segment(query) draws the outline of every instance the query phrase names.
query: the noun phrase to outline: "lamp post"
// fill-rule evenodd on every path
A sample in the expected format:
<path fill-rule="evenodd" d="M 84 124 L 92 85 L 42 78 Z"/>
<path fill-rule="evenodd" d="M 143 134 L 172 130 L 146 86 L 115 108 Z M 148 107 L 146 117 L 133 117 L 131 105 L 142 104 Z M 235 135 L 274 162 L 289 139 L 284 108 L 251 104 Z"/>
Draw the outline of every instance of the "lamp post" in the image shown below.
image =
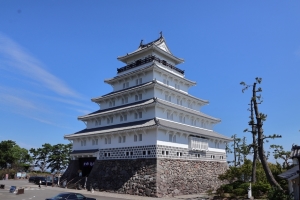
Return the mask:
<path fill-rule="evenodd" d="M 300 200 L 300 146 L 296 145 L 293 145 L 291 151 L 291 158 L 293 159 L 293 163 L 296 164 L 297 162 L 298 166 L 298 171 L 297 169 L 298 179 L 299 179 L 298 182 L 298 200 Z"/>

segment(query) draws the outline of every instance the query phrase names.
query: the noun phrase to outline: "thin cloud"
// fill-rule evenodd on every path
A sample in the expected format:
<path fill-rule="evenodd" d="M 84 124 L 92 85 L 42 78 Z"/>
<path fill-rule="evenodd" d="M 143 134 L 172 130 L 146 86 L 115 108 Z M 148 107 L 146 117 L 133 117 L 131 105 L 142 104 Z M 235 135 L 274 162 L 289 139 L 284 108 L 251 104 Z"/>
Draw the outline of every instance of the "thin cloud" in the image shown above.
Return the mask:
<path fill-rule="evenodd" d="M 0 33 L 0 53 L 7 59 L 5 63 L 8 65 L 10 65 L 5 68 L 11 71 L 13 68 L 15 73 L 20 73 L 24 76 L 37 82 L 52 91 L 62 96 L 67 96 L 80 98 L 80 95 L 70 88 L 61 80 L 53 75 L 45 69 L 44 70 L 43 64 L 28 53 L 20 46 L 15 42 L 9 38 Z"/>

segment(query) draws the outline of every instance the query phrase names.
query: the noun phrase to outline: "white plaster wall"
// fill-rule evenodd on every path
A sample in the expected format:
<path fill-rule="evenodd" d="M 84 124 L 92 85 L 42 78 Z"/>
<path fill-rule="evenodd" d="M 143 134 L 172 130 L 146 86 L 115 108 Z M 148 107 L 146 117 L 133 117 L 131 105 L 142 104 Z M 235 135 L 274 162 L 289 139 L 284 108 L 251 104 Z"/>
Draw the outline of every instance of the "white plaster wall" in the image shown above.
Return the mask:
<path fill-rule="evenodd" d="M 170 142 L 169 139 L 169 134 L 175 134 L 175 133 L 172 132 L 168 133 L 167 132 L 162 130 L 158 130 L 157 135 L 157 145 L 162 145 L 175 147 L 188 148 L 188 137 L 186 137 L 182 135 L 176 134 L 176 141 L 177 142 Z"/>
<path fill-rule="evenodd" d="M 155 108 L 153 107 L 147 107 L 145 108 L 143 110 L 143 108 L 126 112 L 122 113 L 123 115 L 126 114 L 127 116 L 127 121 L 125 121 L 121 122 L 120 119 L 121 113 L 116 113 L 108 115 L 104 115 L 97 118 L 101 118 L 101 123 L 100 125 L 96 125 L 95 120 L 89 120 L 87 123 L 87 129 L 101 127 L 114 125 L 122 123 L 126 123 L 130 122 L 137 121 L 154 118 L 155 116 Z M 135 113 L 138 112 L 142 112 L 142 118 L 135 119 Z M 113 123 L 107 123 L 107 118 L 109 117 L 113 117 Z"/>
<path fill-rule="evenodd" d="M 137 86 L 136 85 L 136 79 L 142 78 L 142 83 L 145 83 L 153 80 L 153 76 L 152 72 L 148 72 L 142 73 L 128 77 L 124 78 L 123 80 L 119 81 L 118 82 L 114 84 L 114 91 L 124 90 L 123 89 L 123 83 L 129 82 L 129 87 Z M 149 65 L 149 63 L 142 65 L 127 71 L 123 72 L 125 74 L 135 71 Z"/>

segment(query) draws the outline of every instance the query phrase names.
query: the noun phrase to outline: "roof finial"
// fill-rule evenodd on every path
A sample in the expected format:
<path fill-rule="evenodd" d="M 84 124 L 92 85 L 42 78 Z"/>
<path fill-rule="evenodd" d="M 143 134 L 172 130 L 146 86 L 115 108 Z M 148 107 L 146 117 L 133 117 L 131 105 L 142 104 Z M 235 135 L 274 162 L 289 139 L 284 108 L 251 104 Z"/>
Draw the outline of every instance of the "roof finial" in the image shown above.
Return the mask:
<path fill-rule="evenodd" d="M 141 40 L 140 45 L 141 47 L 143 44 L 143 40 Z"/>
<path fill-rule="evenodd" d="M 160 38 L 162 38 L 163 37 L 162 32 L 161 30 L 160 32 Z"/>

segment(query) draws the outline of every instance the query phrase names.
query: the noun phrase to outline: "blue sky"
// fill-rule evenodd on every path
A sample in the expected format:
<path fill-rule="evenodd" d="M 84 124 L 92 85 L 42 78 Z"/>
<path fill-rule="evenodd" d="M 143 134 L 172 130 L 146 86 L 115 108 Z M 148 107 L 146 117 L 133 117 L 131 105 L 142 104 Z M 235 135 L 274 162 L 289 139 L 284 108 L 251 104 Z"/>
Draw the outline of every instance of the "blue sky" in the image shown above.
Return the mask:
<path fill-rule="evenodd" d="M 250 135 L 242 132 L 247 126 L 249 114 L 247 110 L 251 92 L 242 93 L 240 82 L 252 83 L 255 77 L 263 77 L 262 83 L 264 103 L 260 107 L 261 111 L 267 114 L 268 118 L 264 126 L 265 134 L 280 134 L 284 137 L 270 142 L 283 145 L 288 151 L 293 143 L 299 144 L 300 82 L 299 74 L 300 56 L 300 1 L 144 1 L 74 1 L 0 1 L 0 140 L 14 140 L 21 146 L 27 148 L 36 148 L 47 142 L 53 144 L 69 142 L 63 139 L 64 134 L 70 134 L 85 128 L 84 122 L 76 120 L 78 116 L 94 111 L 99 107 L 89 99 L 109 92 L 113 89 L 102 81 L 116 75 L 116 69 L 125 65 L 115 58 L 137 49 L 142 38 L 145 43 L 157 39 L 161 30 L 173 55 L 185 59 L 185 62 L 177 66 L 185 71 L 186 78 L 197 82 L 197 86 L 189 90 L 191 94 L 200 98 L 209 100 L 210 104 L 202 110 L 206 113 L 219 118 L 223 121 L 215 127 L 215 131 L 228 136 L 235 134 L 241 137 Z"/>

